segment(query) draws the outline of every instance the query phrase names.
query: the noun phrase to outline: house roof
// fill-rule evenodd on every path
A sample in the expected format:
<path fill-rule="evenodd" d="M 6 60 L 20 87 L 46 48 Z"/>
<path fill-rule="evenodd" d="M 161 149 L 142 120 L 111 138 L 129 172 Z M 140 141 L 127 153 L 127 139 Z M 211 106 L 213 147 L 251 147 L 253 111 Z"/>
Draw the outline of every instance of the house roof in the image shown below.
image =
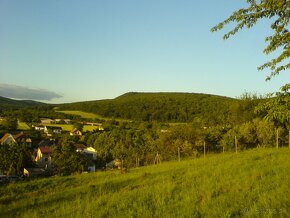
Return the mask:
<path fill-rule="evenodd" d="M 9 137 L 13 137 L 11 134 L 7 133 L 0 139 L 0 142 L 1 144 L 5 142 Z"/>
<path fill-rule="evenodd" d="M 9 133 L 6 133 L 0 140 L 0 144 L 3 144 L 8 138 L 12 138 L 12 139 L 16 144 L 16 140 L 18 140 L 18 141 L 23 139 L 27 139 L 25 141 L 29 143 L 29 142 L 33 142 L 32 141 L 30 138 L 26 138 L 25 134 L 22 132 L 19 133 L 14 135 L 13 135 Z"/>
<path fill-rule="evenodd" d="M 46 154 L 51 154 L 52 152 L 51 148 L 47 146 L 40 146 L 39 148 L 41 152 L 41 153 Z"/>

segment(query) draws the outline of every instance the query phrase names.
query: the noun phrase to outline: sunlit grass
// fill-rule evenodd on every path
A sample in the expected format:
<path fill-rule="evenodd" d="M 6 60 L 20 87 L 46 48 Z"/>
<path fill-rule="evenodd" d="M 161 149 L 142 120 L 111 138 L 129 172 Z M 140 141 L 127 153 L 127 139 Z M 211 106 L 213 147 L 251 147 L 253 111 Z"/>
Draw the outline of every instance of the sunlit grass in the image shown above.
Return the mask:
<path fill-rule="evenodd" d="M 130 122 L 131 120 L 119 118 L 110 118 L 101 116 L 101 115 L 90 113 L 85 112 L 81 111 L 57 111 L 57 112 L 73 115 L 78 115 L 82 117 L 82 118 L 93 119 L 97 119 L 107 121 L 113 120 L 113 119 L 117 121 L 124 122 Z"/>
<path fill-rule="evenodd" d="M 83 117 L 81 118 L 85 118 L 92 119 L 101 118 L 100 116 L 92 113 L 89 113 L 81 111 L 58 111 L 58 112 L 67 114 L 72 115 L 77 115 Z"/>
<path fill-rule="evenodd" d="M 131 169 L 127 174 L 121 174 L 117 171 L 102 172 L 64 177 L 56 177 L 0 186 L 0 205 L 1 217 L 289 217 L 290 205 L 290 167 L 290 148 L 280 149 L 257 149 L 236 154 L 232 153 L 213 155 L 198 159 L 186 160 L 179 162 L 165 162 L 160 165 Z"/>
<path fill-rule="evenodd" d="M 73 129 L 73 125 L 71 124 L 46 124 L 46 126 L 50 126 L 61 127 L 63 131 L 71 131 Z M 92 131 L 98 128 L 97 126 L 84 125 L 83 127 L 83 131 Z"/>
<path fill-rule="evenodd" d="M 18 125 L 17 129 L 20 130 L 27 130 L 32 129 L 24 122 L 18 122 Z"/>

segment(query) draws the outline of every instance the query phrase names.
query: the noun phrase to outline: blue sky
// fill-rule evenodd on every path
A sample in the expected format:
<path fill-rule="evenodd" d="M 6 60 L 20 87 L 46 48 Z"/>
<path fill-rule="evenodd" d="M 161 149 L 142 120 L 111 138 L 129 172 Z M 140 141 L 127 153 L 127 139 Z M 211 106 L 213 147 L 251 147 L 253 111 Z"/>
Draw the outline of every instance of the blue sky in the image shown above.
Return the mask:
<path fill-rule="evenodd" d="M 227 17 L 235 10 L 245 6 L 245 0 L 134 0 L 52 0 L 48 1 L 32 0 L 0 0 L 0 95 L 15 98 L 25 98 L 25 90 L 31 94 L 26 97 L 42 101 L 55 103 L 113 98 L 130 91 L 149 92 L 183 92 L 206 93 L 234 97 L 239 96 L 245 92 L 256 92 L 262 94 L 275 91 L 290 79 L 286 72 L 268 82 L 264 82 L 268 72 L 257 72 L 257 67 L 272 58 L 263 54 L 263 50 L 265 46 L 264 37 L 271 34 L 268 21 L 262 21 L 255 28 L 243 31 L 227 41 L 222 40 L 223 35 L 229 28 L 217 33 L 211 33 L 210 28 Z M 42 91 L 43 99 L 39 94 L 34 96 L 30 93 Z"/>

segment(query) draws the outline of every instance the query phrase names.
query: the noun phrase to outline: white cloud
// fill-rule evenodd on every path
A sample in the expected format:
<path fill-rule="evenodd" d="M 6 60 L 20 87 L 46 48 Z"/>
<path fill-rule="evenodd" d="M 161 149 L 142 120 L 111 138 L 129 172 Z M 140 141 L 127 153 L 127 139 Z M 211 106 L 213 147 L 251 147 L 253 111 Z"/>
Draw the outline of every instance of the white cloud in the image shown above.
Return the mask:
<path fill-rule="evenodd" d="M 1 84 L 0 82 L 0 96 L 11 98 L 19 99 L 32 100 L 41 100 L 50 101 L 53 99 L 62 97 L 61 95 L 55 92 L 50 91 L 42 89 L 32 89 L 27 87 L 9 84 Z"/>

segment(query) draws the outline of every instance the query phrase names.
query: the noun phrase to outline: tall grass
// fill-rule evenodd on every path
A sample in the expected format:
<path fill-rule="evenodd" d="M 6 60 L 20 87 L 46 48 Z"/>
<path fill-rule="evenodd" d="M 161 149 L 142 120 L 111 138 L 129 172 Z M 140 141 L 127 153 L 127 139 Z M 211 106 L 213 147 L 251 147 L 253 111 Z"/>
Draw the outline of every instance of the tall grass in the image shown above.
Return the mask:
<path fill-rule="evenodd" d="M 209 156 L 205 158 L 195 159 L 178 162 L 167 162 L 158 165 L 132 169 L 126 174 L 121 174 L 117 171 L 102 172 L 64 177 L 56 177 L 5 185 L 0 188 L 0 217 L 141 217 L 290 217 L 290 158 L 290 149 L 282 148 L 280 149 L 257 149 L 236 154 L 230 153 Z"/>

